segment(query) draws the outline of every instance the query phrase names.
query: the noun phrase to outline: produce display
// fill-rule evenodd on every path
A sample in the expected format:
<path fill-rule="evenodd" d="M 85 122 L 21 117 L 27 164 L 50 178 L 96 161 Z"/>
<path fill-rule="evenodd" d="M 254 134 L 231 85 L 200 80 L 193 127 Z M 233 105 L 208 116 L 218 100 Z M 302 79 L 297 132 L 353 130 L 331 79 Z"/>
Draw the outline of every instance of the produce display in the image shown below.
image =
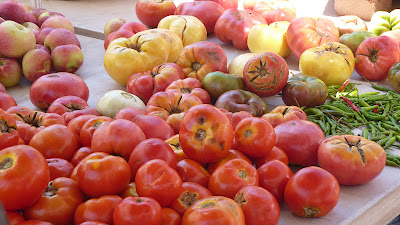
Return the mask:
<path fill-rule="evenodd" d="M 0 200 L 12 225 L 35 224 L 70 225 L 74 224 L 121 225 L 129 224 L 170 225 L 240 225 L 279 224 L 282 207 L 286 207 L 297 217 L 324 217 L 337 207 L 342 186 L 353 186 L 355 190 L 377 178 L 387 166 L 400 167 L 400 158 L 394 150 L 400 149 L 400 56 L 399 9 L 388 12 L 376 12 L 369 24 L 355 16 L 340 17 L 335 20 L 322 17 L 296 17 L 296 8 L 287 0 L 244 0 L 241 8 L 236 0 L 193 1 L 177 4 L 172 1 L 140 0 L 136 2 L 137 22 L 115 17 L 104 24 L 104 70 L 123 90 L 108 90 L 95 105 L 88 105 L 89 88 L 84 79 L 74 73 L 83 65 L 84 54 L 71 22 L 61 14 L 44 9 L 34 9 L 15 0 L 0 2 Z M 29 99 L 36 109 L 21 106 L 7 91 L 18 85 L 21 79 L 26 79 L 30 84 Z M 362 92 L 350 78 L 355 70 L 374 91 Z M 285 56 L 295 55 L 301 74 L 292 74 Z M 223 45 L 246 51 L 229 62 Z M 268 108 L 270 96 L 281 98 L 284 104 Z M 391 87 L 378 86 L 375 82 L 387 79 Z M 217 38 L 217 43 L 206 40 L 211 34 Z"/>

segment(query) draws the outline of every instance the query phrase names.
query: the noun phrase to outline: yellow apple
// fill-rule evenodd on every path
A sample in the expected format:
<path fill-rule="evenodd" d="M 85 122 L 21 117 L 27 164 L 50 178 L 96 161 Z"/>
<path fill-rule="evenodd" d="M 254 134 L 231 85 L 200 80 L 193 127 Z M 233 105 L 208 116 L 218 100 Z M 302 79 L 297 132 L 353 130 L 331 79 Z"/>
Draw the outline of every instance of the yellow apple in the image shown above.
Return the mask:
<path fill-rule="evenodd" d="M 243 73 L 244 67 L 248 60 L 254 56 L 258 54 L 255 53 L 247 53 L 239 55 L 231 61 L 228 67 L 228 73 L 230 74 L 234 74 L 239 75 L 243 77 Z"/>
<path fill-rule="evenodd" d="M 290 50 L 287 43 L 286 38 L 286 33 L 289 26 L 291 22 L 283 21 L 275 22 L 269 25 L 265 24 L 258 24 L 252 27 L 249 33 L 247 42 L 249 49 L 252 53 L 258 53 L 258 54 L 266 52 L 272 52 L 284 57 L 288 56 L 290 54 Z"/>

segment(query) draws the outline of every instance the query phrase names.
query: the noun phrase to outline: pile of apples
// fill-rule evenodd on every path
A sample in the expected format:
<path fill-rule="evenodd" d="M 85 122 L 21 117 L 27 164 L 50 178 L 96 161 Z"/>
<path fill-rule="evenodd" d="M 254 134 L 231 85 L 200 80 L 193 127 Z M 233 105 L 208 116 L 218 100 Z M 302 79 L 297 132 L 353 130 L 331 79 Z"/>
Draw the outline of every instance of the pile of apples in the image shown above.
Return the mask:
<path fill-rule="evenodd" d="M 74 28 L 71 22 L 61 14 L 44 9 L 32 9 L 27 5 L 14 0 L 8 0 L 0 3 L 0 83 L 6 87 L 11 87 L 17 85 L 21 79 L 23 74 L 28 81 L 33 82 L 42 76 L 54 72 L 68 72 L 73 73 L 77 71 L 83 63 L 84 59 L 79 40 L 74 33 Z"/>

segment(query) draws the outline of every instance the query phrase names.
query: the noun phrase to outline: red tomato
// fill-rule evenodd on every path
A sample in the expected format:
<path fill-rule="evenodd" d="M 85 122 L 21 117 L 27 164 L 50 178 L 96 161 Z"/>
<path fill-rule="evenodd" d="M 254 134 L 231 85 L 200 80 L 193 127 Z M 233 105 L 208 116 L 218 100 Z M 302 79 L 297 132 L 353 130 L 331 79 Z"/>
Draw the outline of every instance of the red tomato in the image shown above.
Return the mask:
<path fill-rule="evenodd" d="M 181 216 L 176 212 L 170 208 L 162 208 L 162 220 L 160 224 L 161 225 L 181 225 Z"/>
<path fill-rule="evenodd" d="M 316 165 L 318 162 L 317 156 L 318 154 L 318 147 L 326 137 L 320 127 L 316 124 L 310 121 L 304 120 L 292 120 L 279 125 L 274 128 L 276 136 L 275 146 L 282 149 L 287 155 L 290 164 L 294 164 L 303 166 L 307 166 Z"/>
<path fill-rule="evenodd" d="M 61 158 L 70 161 L 75 153 L 78 149 L 80 145 L 77 136 L 73 133 L 64 125 L 58 124 L 53 125 L 49 126 L 35 134 L 30 141 L 29 145 L 33 147 L 42 153 L 45 158 Z"/>
<path fill-rule="evenodd" d="M 183 151 L 179 142 L 179 134 L 177 134 L 166 140 L 164 141 L 169 144 L 169 145 L 173 150 L 177 158 L 177 160 L 178 162 L 182 160 L 183 159 L 187 159 L 189 158 Z"/>
<path fill-rule="evenodd" d="M 247 186 L 254 185 L 258 186 L 259 182 L 259 177 L 256 169 L 249 163 L 242 159 L 233 159 L 218 167 L 211 175 L 210 178 L 208 188 L 214 195 L 224 196 L 226 197 L 233 198 L 240 189 Z"/>
<path fill-rule="evenodd" d="M 136 146 L 139 143 L 146 139 L 146 138 L 142 130 L 134 123 L 130 121 L 122 119 L 119 119 L 111 121 L 105 123 L 101 126 L 97 128 L 93 135 L 91 143 L 91 150 L 94 152 L 105 152 L 110 154 L 114 153 L 121 156 L 128 161 L 131 153 Z"/>
<path fill-rule="evenodd" d="M 225 10 L 232 8 L 238 8 L 238 0 L 204 0 L 207 1 L 212 1 L 217 3 L 222 6 Z M 203 0 L 194 0 L 197 1 L 205 1 Z"/>
<path fill-rule="evenodd" d="M 149 115 L 138 115 L 132 120 L 131 121 L 133 122 L 141 128 L 146 137 L 146 139 L 152 138 L 156 138 L 160 139 L 165 140 L 169 138 L 175 134 L 173 129 L 172 128 L 166 121 L 161 118 L 157 116 Z"/>
<path fill-rule="evenodd" d="M 136 186 L 135 182 L 131 182 L 126 188 L 123 192 L 122 191 L 120 195 L 123 199 L 124 198 L 131 196 L 134 197 L 138 197 L 137 191 L 136 190 Z"/>
<path fill-rule="evenodd" d="M 210 176 L 209 172 L 199 163 L 193 160 L 189 159 L 183 159 L 177 163 L 177 167 L 176 169 L 182 179 L 183 182 L 193 182 L 201 185 L 205 187 L 209 186 L 208 185 L 209 180 Z"/>
<path fill-rule="evenodd" d="M 90 154 L 92 153 L 91 149 L 87 147 L 82 147 L 76 151 L 72 159 L 71 160 L 72 165 L 75 166 L 84 158 Z"/>
<path fill-rule="evenodd" d="M 358 185 L 367 183 L 373 179 L 381 173 L 386 163 L 386 155 L 384 149 L 377 143 L 359 136 L 349 135 L 343 135 L 339 136 L 332 136 L 324 140 L 319 147 L 318 152 L 318 160 L 320 167 L 333 174 L 340 184 L 347 185 Z"/>
<path fill-rule="evenodd" d="M 74 219 L 74 214 L 75 210 L 80 204 L 84 202 L 85 198 L 83 194 L 80 190 L 78 184 L 73 180 L 69 178 L 61 177 L 50 182 L 46 190 L 43 194 L 41 198 L 33 205 L 23 210 L 23 214 L 25 218 L 33 220 L 41 220 L 50 222 L 58 225 L 68 225 L 73 223 Z"/>
<path fill-rule="evenodd" d="M 135 119 L 138 115 L 146 115 L 146 112 L 140 109 L 131 107 L 127 107 L 122 109 L 115 115 L 114 119 L 124 119 L 131 120 L 131 121 Z"/>
<path fill-rule="evenodd" d="M 168 165 L 165 161 L 159 159 L 155 159 L 145 163 L 145 164 L 140 167 L 136 174 L 135 181 L 136 185 L 136 189 L 139 196 L 150 197 L 156 200 L 163 207 L 167 207 L 178 197 L 182 190 L 182 180 L 177 172 Z"/>
<path fill-rule="evenodd" d="M 0 133 L 0 150 L 11 146 L 17 145 L 19 141 L 19 134 L 17 130 L 17 127 L 15 119 L 10 114 L 5 111 L 1 109 L 0 110 L 0 126 L 1 124 Z"/>
<path fill-rule="evenodd" d="M 129 183 L 131 175 L 129 166 L 127 162 L 122 158 L 117 156 L 107 156 L 98 158 L 88 159 L 82 162 L 78 167 L 76 174 L 76 178 L 80 188 L 84 193 L 92 197 L 98 197 L 106 195 L 113 195 L 118 194 L 124 190 Z"/>
<path fill-rule="evenodd" d="M 54 224 L 45 221 L 35 220 L 30 220 L 22 222 L 15 224 L 18 225 L 52 225 Z"/>
<path fill-rule="evenodd" d="M 91 199 L 79 205 L 76 209 L 74 216 L 74 220 L 75 224 L 81 224 L 87 221 L 95 221 L 102 222 L 109 225 L 113 225 L 113 213 L 116 206 L 122 201 L 121 197 L 114 195 L 109 195 L 107 196 L 103 196 L 99 198 L 95 199 Z"/>
<path fill-rule="evenodd" d="M 298 58 L 300 58 L 301 54 L 307 49 L 319 46 L 325 43 L 330 42 L 339 42 L 339 32 L 338 30 L 332 21 L 326 18 L 299 17 L 293 20 L 290 24 L 288 28 L 286 37 L 288 45 L 290 49 L 294 54 Z"/>
<path fill-rule="evenodd" d="M 82 115 L 80 116 L 75 118 L 70 121 L 69 122 L 67 125 L 68 128 L 79 137 L 80 135 L 80 133 L 84 124 L 89 120 L 98 117 L 94 115 Z"/>
<path fill-rule="evenodd" d="M 296 106 L 286 106 L 280 105 L 282 106 L 278 106 L 275 108 L 269 113 L 264 114 L 261 118 L 267 121 L 274 127 L 275 127 L 280 124 L 287 121 L 300 119 L 301 120 L 307 120 L 307 116 L 305 112 L 300 108 Z"/>
<path fill-rule="evenodd" d="M 107 156 L 109 156 L 109 154 L 102 152 L 97 152 L 95 153 L 91 153 L 85 157 L 77 164 L 73 170 L 70 178 L 76 181 L 77 181 L 76 174 L 78 169 L 83 162 L 90 159 L 101 159 Z"/>
<path fill-rule="evenodd" d="M 208 169 L 209 173 L 213 173 L 217 167 L 218 168 L 221 165 L 230 160 L 235 159 L 242 159 L 249 163 L 249 164 L 253 164 L 252 163 L 248 157 L 244 154 L 241 152 L 237 150 L 231 149 L 228 154 L 227 156 L 215 163 L 208 164 L 207 171 Z"/>
<path fill-rule="evenodd" d="M 284 201 L 284 193 L 286 185 L 289 180 L 293 175 L 292 171 L 290 169 L 287 165 L 280 161 L 276 160 L 271 161 L 267 162 L 259 168 L 257 170 L 259 177 L 259 186 L 265 189 L 271 193 L 279 203 Z"/>
<path fill-rule="evenodd" d="M 236 112 L 232 113 L 232 117 L 231 121 L 232 123 L 233 129 L 235 129 L 238 123 L 242 120 L 246 118 L 253 117 L 253 116 L 250 112 L 244 111 L 238 111 L 240 112 Z"/>
<path fill-rule="evenodd" d="M 151 71 L 136 73 L 130 76 L 128 80 L 126 88 L 127 92 L 131 93 L 139 97 L 146 104 L 150 98 L 153 94 L 158 92 L 162 92 L 173 82 L 179 79 L 184 79 L 184 74 L 182 70 L 177 64 L 173 63 L 165 63 L 156 67 Z"/>
<path fill-rule="evenodd" d="M 113 215 L 113 220 L 115 225 L 129 225 L 134 224 L 147 225 L 151 225 L 160 224 L 162 220 L 162 209 L 159 203 L 152 198 L 144 197 L 127 197 L 120 202 L 115 208 Z"/>
<path fill-rule="evenodd" d="M 205 26 L 207 30 L 208 35 L 209 34 L 214 32 L 214 27 L 219 17 L 224 13 L 225 9 L 219 4 L 213 1 L 195 1 L 193 2 L 183 2 L 179 4 L 175 12 L 175 15 L 188 15 L 193 16 L 199 19 Z M 203 13 L 206 12 L 208 13 Z"/>
<path fill-rule="evenodd" d="M 70 120 L 82 115 L 91 115 L 100 116 L 100 114 L 93 108 L 88 105 L 86 101 L 79 97 L 75 96 L 62 96 L 64 97 L 60 97 L 53 101 L 47 110 L 48 113 L 56 113 L 60 115 L 64 118 L 66 124 L 68 124 Z"/>
<path fill-rule="evenodd" d="M 74 74 L 63 72 L 59 72 L 57 73 L 49 74 L 42 76 L 36 80 L 31 86 L 30 91 L 30 98 L 32 103 L 37 107 L 43 109 L 47 109 L 51 104 L 55 100 L 60 97 L 69 95 L 78 96 L 87 102 L 89 95 L 89 90 L 85 82 L 78 76 Z"/>
<path fill-rule="evenodd" d="M 202 88 L 202 84 L 198 79 L 190 77 L 189 77 L 182 80 L 182 79 L 177 80 L 171 83 L 165 90 L 166 91 L 178 91 L 182 93 L 183 94 L 192 94 L 199 98 L 204 104 L 209 104 L 210 102 L 210 96 L 207 91 Z"/>
<path fill-rule="evenodd" d="M 271 124 L 266 121 L 256 117 L 249 117 L 251 118 L 246 118 L 239 122 L 236 127 L 234 132 L 235 138 L 235 145 L 236 149 L 244 153 L 249 156 L 254 157 L 263 157 L 267 155 L 272 149 L 275 143 L 275 137 L 276 137 L 274 129 Z"/>
<path fill-rule="evenodd" d="M 184 214 L 182 218 L 182 225 L 200 225 L 204 224 L 211 225 L 245 225 L 245 218 L 243 212 L 240 207 L 236 202 L 231 199 L 225 197 L 219 196 L 210 196 L 202 199 L 194 203 Z"/>
<path fill-rule="evenodd" d="M 234 47 L 238 49 L 244 50 L 248 49 L 247 42 L 248 35 L 252 27 L 257 24 L 265 24 L 267 23 L 263 17 L 257 13 L 251 10 L 239 10 L 236 8 L 228 9 L 220 16 L 215 25 L 215 33 L 219 40 L 223 42 L 232 42 Z"/>
<path fill-rule="evenodd" d="M 185 114 L 185 112 L 181 112 L 183 113 L 176 113 L 171 115 L 167 118 L 166 123 L 170 125 L 174 132 L 174 134 L 179 134 L 180 126 L 181 123 Z"/>
<path fill-rule="evenodd" d="M 49 159 L 46 159 L 46 162 L 47 161 L 50 173 L 50 180 L 53 180 L 59 177 L 65 177 L 69 178 L 71 175 L 74 168 L 74 167 L 71 163 L 66 160 L 58 158 L 53 158 Z"/>
<path fill-rule="evenodd" d="M 277 160 L 282 162 L 287 165 L 289 165 L 289 162 L 288 157 L 285 152 L 281 149 L 275 146 L 272 149 L 265 157 L 257 158 L 254 161 L 255 166 L 256 164 L 256 168 L 258 168 L 262 166 L 264 164 L 268 162 L 273 160 Z"/>
<path fill-rule="evenodd" d="M 82 127 L 79 137 L 80 137 L 80 143 L 84 146 L 88 147 L 91 146 L 91 142 L 93 135 L 97 128 L 98 128 L 106 122 L 111 121 L 112 121 L 112 119 L 108 117 L 104 116 L 100 116 L 88 120 Z"/>
<path fill-rule="evenodd" d="M 277 225 L 279 220 L 280 214 L 280 210 L 279 205 L 272 194 L 266 190 L 260 187 L 256 186 L 249 186 L 243 188 L 239 190 L 234 199 L 239 205 L 243 211 L 245 217 L 246 225 L 261 225 L 259 224 L 268 225 Z"/>
<path fill-rule="evenodd" d="M 400 53 L 399 46 L 396 41 L 392 38 L 387 36 L 380 36 L 376 37 L 370 37 L 364 40 L 358 47 L 355 56 L 355 69 L 360 76 L 364 77 L 369 80 L 374 81 L 382 80 L 387 78 L 389 69 L 392 65 L 400 60 Z"/>
<path fill-rule="evenodd" d="M 12 107 L 15 106 L 17 106 L 17 104 L 13 97 L 8 94 L 4 92 L 0 92 L 0 109 L 7 110 Z"/>
<path fill-rule="evenodd" d="M 268 24 L 279 21 L 286 21 L 290 22 L 296 18 L 296 13 L 293 5 L 291 4 L 287 1 L 278 1 L 273 4 L 269 2 L 260 1 L 255 4 L 253 10 L 261 15 L 266 20 Z"/>
<path fill-rule="evenodd" d="M 167 0 L 163 1 L 149 0 L 138 0 L 136 4 L 136 14 L 138 18 L 141 22 L 147 26 L 152 27 L 157 27 L 157 26 L 161 19 L 162 19 L 167 16 L 172 15 L 173 15 L 176 9 L 176 7 L 173 1 Z"/>
<path fill-rule="evenodd" d="M 321 217 L 329 213 L 336 205 L 339 199 L 340 188 L 339 184 L 334 176 L 322 168 L 311 166 L 302 169 L 295 173 L 286 185 L 284 196 L 285 201 L 289 208 L 295 215 L 303 217 Z"/>
<path fill-rule="evenodd" d="M 211 192 L 208 189 L 201 185 L 196 183 L 190 182 L 184 182 L 182 186 L 182 191 L 179 196 L 175 199 L 171 205 L 171 208 L 181 216 L 182 216 L 187 209 L 198 200 L 203 198 L 212 196 Z"/>
<path fill-rule="evenodd" d="M 191 108 L 187 111 L 182 121 L 179 134 L 179 141 L 184 152 L 190 158 L 200 163 L 212 163 L 218 161 L 226 156 L 233 143 L 233 128 L 228 118 L 223 113 L 213 106 L 211 105 L 202 104 Z"/>
<path fill-rule="evenodd" d="M 80 224 L 81 225 L 110 225 L 105 223 L 95 221 L 87 221 Z"/>
<path fill-rule="evenodd" d="M 6 211 L 7 217 L 10 223 L 10 225 L 14 225 L 18 223 L 26 221 L 25 220 L 23 216 L 22 216 L 20 212 L 16 211 Z"/>
<path fill-rule="evenodd" d="M 144 164 L 149 161 L 155 159 L 161 159 L 168 163 L 171 168 L 176 169 L 177 165 L 177 159 L 175 154 L 171 147 L 164 141 L 160 139 L 152 138 L 153 139 L 148 139 L 141 142 L 134 148 L 131 154 L 128 162 L 131 169 L 131 180 L 134 180 L 136 175 L 137 170 Z"/>
<path fill-rule="evenodd" d="M 24 145 L 11 146 L 0 151 L 0 200 L 2 201 L 3 205 L 6 210 L 18 210 L 23 209 L 32 205 L 37 201 L 46 189 L 50 177 L 47 162 L 41 153 L 30 146 Z"/>

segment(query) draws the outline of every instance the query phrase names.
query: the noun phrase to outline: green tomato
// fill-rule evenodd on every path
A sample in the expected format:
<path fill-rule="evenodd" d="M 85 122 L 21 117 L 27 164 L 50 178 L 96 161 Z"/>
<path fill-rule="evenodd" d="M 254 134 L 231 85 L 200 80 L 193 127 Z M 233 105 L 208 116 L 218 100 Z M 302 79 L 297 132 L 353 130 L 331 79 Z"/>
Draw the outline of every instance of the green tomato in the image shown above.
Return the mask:
<path fill-rule="evenodd" d="M 371 37 L 375 37 L 376 35 L 370 32 L 366 31 L 356 31 L 352 33 L 343 34 L 345 35 L 340 36 L 339 41 L 341 43 L 347 46 L 352 50 L 354 56 L 358 47 L 366 38 Z"/>
<path fill-rule="evenodd" d="M 371 20 L 369 26 L 369 31 L 373 33 L 378 36 L 383 33 L 391 30 L 400 29 L 400 9 L 396 9 L 390 12 L 380 11 L 375 12 L 371 18 Z"/>
<path fill-rule="evenodd" d="M 391 86 L 396 92 L 400 92 L 400 62 L 399 62 L 392 65 L 388 72 L 388 80 Z"/>
<path fill-rule="evenodd" d="M 228 91 L 233 90 L 240 89 L 244 89 L 245 87 L 243 77 L 239 76 L 241 75 L 222 73 L 224 72 L 215 71 L 217 72 L 213 72 L 209 73 L 203 78 L 202 83 L 203 88 L 210 94 L 211 99 L 216 100 L 219 96 Z"/>

